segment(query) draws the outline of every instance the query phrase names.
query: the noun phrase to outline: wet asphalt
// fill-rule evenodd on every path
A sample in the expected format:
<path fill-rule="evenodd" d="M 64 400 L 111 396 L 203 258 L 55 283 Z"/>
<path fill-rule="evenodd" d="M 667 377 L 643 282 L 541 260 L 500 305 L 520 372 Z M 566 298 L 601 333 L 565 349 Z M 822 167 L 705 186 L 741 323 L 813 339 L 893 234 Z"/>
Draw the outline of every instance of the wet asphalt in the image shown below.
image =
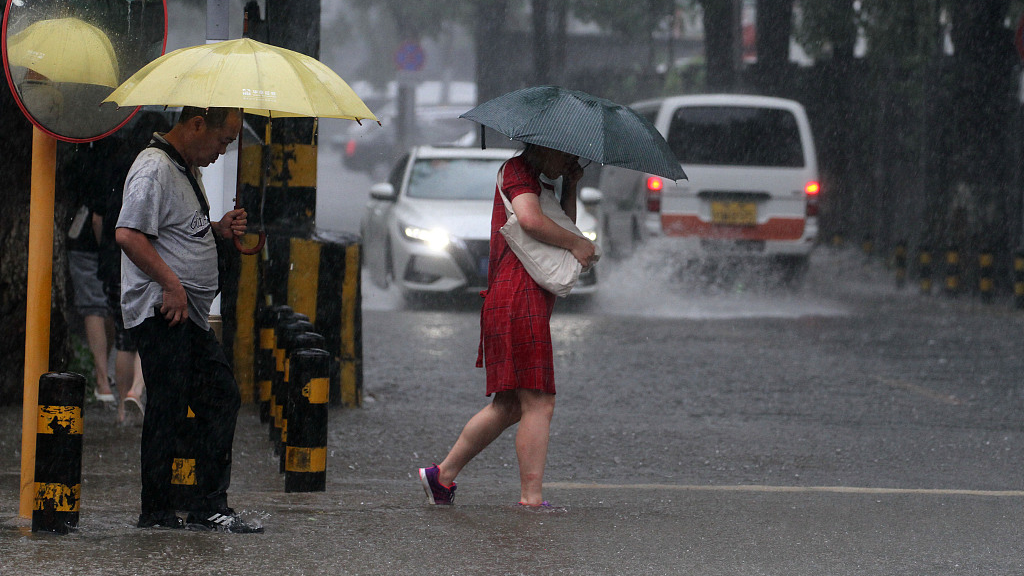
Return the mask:
<path fill-rule="evenodd" d="M 1020 574 L 1024 501 L 1021 379 L 1024 369 L 1020 345 L 1024 316 L 1002 300 L 987 307 L 968 297 L 944 300 L 890 287 L 886 270 L 863 267 L 856 256 L 817 254 L 806 288 L 795 295 L 732 285 L 721 291 L 671 284 L 623 304 L 620 291 L 636 273 L 606 274 L 607 290 L 589 303 L 560 303 L 553 321 L 559 389 L 544 495 L 565 512 L 541 514 L 517 510 L 518 482 L 512 433 L 507 433 L 463 470 L 455 507 L 429 506 L 415 476 L 416 467 L 441 460 L 467 418 L 485 403 L 481 371 L 474 368 L 478 320 L 475 304 L 404 306 L 367 286 L 364 302 L 364 407 L 331 409 L 326 492 L 286 494 L 278 460 L 254 404 L 244 405 L 237 424 L 230 506 L 263 523 L 266 533 L 250 535 L 137 529 L 139 426 L 117 427 L 113 412 L 91 403 L 86 406 L 79 530 L 66 536 L 30 532 L 28 521 L 18 517 L 21 407 L 0 407 L 0 574 L 436 574 L 835 575 Z"/>

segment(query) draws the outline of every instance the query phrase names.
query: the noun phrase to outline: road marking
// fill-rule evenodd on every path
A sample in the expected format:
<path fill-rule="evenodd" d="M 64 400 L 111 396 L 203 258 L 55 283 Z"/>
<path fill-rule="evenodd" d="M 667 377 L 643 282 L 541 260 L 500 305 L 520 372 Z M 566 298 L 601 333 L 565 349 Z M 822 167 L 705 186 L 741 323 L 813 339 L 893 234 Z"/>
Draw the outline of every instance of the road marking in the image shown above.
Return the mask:
<path fill-rule="evenodd" d="M 964 402 L 952 395 L 942 394 L 922 386 L 899 380 L 895 380 L 882 378 L 880 379 L 883 383 L 895 388 L 899 388 L 940 402 L 949 405 L 962 405 Z"/>
<path fill-rule="evenodd" d="M 947 496 L 952 495 L 1024 498 L 1024 490 L 986 490 L 950 489 L 881 488 L 842 486 L 783 486 L 761 485 L 685 485 L 663 484 L 608 484 L 561 482 L 545 482 L 544 487 L 556 489 L 595 490 L 625 490 L 705 491 L 730 492 L 787 493 L 832 493 L 851 494 L 898 495 L 902 494 L 915 495 Z"/>

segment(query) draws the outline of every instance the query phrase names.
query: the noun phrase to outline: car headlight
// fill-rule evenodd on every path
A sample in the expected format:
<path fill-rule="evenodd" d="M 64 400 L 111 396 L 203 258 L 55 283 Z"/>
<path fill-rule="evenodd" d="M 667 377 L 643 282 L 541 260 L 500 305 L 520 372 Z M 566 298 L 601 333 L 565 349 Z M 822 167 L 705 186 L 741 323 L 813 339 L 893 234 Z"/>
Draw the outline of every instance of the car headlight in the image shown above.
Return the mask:
<path fill-rule="evenodd" d="M 411 240 L 422 242 L 436 250 L 444 250 L 450 243 L 450 236 L 446 230 L 438 228 L 429 229 L 408 225 L 400 224 L 400 229 L 404 237 Z"/>

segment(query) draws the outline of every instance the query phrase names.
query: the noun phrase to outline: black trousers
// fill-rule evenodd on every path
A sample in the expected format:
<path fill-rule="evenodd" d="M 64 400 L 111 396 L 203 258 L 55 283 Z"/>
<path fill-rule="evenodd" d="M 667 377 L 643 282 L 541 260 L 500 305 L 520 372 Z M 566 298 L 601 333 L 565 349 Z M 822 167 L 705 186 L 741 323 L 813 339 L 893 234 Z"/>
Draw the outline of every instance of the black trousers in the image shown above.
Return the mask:
<path fill-rule="evenodd" d="M 130 332 L 138 347 L 147 391 L 147 401 L 141 441 L 142 514 L 185 509 L 198 512 L 214 511 L 227 506 L 227 491 L 230 482 L 231 452 L 237 415 L 240 405 L 240 394 L 230 365 L 212 330 L 205 331 L 189 320 L 171 328 L 160 315 L 149 318 Z M 190 436 L 188 450 L 196 459 L 196 495 L 193 502 L 182 504 L 174 501 L 170 493 L 172 468 L 179 428 L 184 424 L 189 407 L 195 415 L 195 434 Z"/>

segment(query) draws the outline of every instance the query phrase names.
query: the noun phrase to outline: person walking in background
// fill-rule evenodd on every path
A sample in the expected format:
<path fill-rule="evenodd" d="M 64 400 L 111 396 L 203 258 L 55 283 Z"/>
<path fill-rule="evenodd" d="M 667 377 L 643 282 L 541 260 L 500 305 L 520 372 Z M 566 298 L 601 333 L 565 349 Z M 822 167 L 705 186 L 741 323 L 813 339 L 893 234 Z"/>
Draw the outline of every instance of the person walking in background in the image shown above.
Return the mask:
<path fill-rule="evenodd" d="M 515 442 L 520 476 L 520 496 L 518 505 L 531 510 L 554 509 L 543 497 L 542 485 L 555 398 L 553 355 L 550 333 L 550 318 L 556 297 L 535 282 L 509 247 L 499 230 L 507 221 L 501 191 L 509 198 L 523 230 L 538 240 L 568 249 L 584 267 L 591 265 L 596 249 L 591 242 L 566 230 L 542 213 L 539 200 L 542 186 L 552 189 L 560 186 L 560 206 L 572 220 L 576 219 L 577 184 L 584 173 L 577 156 L 527 143 L 523 153 L 504 163 L 501 169 L 501 188 L 496 187 L 492 215 L 487 288 L 481 314 L 481 343 L 476 366 L 486 366 L 486 396 L 493 396 L 492 401 L 469 420 L 445 459 L 439 464 L 419 469 L 419 478 L 431 504 L 453 504 L 456 487 L 455 479 L 466 464 L 511 426 L 518 423 Z"/>
<path fill-rule="evenodd" d="M 118 424 L 124 426 L 130 423 L 130 414 L 138 415 L 137 423 L 141 424 L 144 413 L 144 398 L 145 386 L 138 350 L 129 332 L 125 329 L 120 305 L 121 287 L 121 250 L 115 241 L 115 228 L 122 204 L 123 187 L 133 160 L 146 146 L 156 132 L 164 133 L 172 127 L 162 112 L 140 111 L 115 139 L 120 143 L 119 150 L 107 160 L 110 167 L 109 190 L 103 220 L 99 254 L 99 272 L 114 328 L 115 370 L 115 383 L 119 394 L 118 413 Z"/>
<path fill-rule="evenodd" d="M 86 339 L 94 365 L 95 397 L 103 406 L 114 408 L 115 400 L 108 373 L 108 331 L 109 313 L 98 271 L 102 218 L 105 208 L 107 186 L 105 167 L 110 144 L 102 142 L 77 145 L 63 175 L 63 188 L 77 193 L 76 212 L 69 226 L 66 248 L 76 310 L 82 316 Z"/>
<path fill-rule="evenodd" d="M 147 389 L 147 404 L 141 440 L 141 511 L 138 528 L 183 528 L 251 533 L 264 531 L 261 525 L 245 519 L 228 507 L 227 492 L 230 483 L 231 451 L 241 396 L 228 359 L 209 324 L 210 307 L 218 291 L 217 241 L 245 233 L 247 216 L 243 209 L 230 210 L 218 221 L 211 220 L 199 169 L 214 163 L 238 135 L 243 121 L 240 108 L 184 108 L 175 126 L 165 134 L 155 134 L 152 143 L 136 157 L 125 183 L 122 207 L 114 235 L 125 256 L 122 260 L 121 305 L 124 322 L 138 348 Z M 169 493 L 176 436 L 190 408 L 195 415 L 196 432 L 187 450 L 196 457 L 197 496 L 190 503 L 175 502 Z M 176 514 L 178 509 L 189 510 L 185 522 Z"/>

